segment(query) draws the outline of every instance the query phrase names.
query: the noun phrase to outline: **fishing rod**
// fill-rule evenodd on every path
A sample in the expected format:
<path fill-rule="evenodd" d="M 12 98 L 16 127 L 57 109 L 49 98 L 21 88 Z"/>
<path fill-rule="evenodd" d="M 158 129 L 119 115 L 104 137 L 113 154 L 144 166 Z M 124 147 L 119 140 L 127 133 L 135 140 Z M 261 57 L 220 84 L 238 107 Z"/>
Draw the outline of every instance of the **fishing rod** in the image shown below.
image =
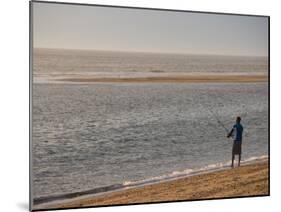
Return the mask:
<path fill-rule="evenodd" d="M 203 107 L 204 108 L 208 110 L 210 114 L 214 117 L 218 124 L 224 129 L 227 134 L 229 134 L 229 131 L 222 122 L 219 118 L 218 115 L 216 115 L 207 105 L 205 106 L 202 102 L 201 104 Z M 214 99 L 216 98 L 212 96 L 213 100 Z"/>
<path fill-rule="evenodd" d="M 219 118 L 219 116 L 215 114 L 215 112 L 210 109 L 206 104 L 206 106 L 201 102 L 200 106 L 201 104 L 205 110 L 207 109 L 211 115 L 215 118 L 218 124 L 223 128 L 224 128 L 225 132 L 228 134 L 229 134 L 229 130 L 227 129 L 223 123 Z M 245 116 L 246 118 L 248 114 L 247 113 L 247 112 L 245 112 L 241 114 L 245 120 Z M 217 99 L 214 95 L 210 95 L 209 93 L 209 97 L 210 96 L 217 101 L 216 99 Z M 246 130 L 244 134 L 246 135 L 243 137 L 247 137 L 248 135 L 247 131 Z M 243 105 L 243 112 L 245 109 L 245 105 Z M 233 133 L 232 135 L 229 136 L 234 137 Z M 243 114 L 245 115 L 242 115 Z"/>
<path fill-rule="evenodd" d="M 223 127 L 227 134 L 229 133 L 229 131 L 224 125 L 218 117 L 219 116 L 216 116 L 214 112 L 209 108 L 207 107 L 208 110 L 216 120 L 221 127 Z"/>
<path fill-rule="evenodd" d="M 207 109 L 216 120 L 219 125 L 224 129 L 227 134 L 229 134 L 229 132 L 228 128 L 225 127 L 225 126 L 219 118 L 218 115 L 215 114 L 208 106 L 207 104 L 206 107 L 205 107 L 203 103 L 202 105 L 204 108 L 208 108 Z M 211 93 L 207 95 L 212 96 L 210 97 L 216 101 L 214 102 L 218 102 L 216 96 L 211 94 Z"/>

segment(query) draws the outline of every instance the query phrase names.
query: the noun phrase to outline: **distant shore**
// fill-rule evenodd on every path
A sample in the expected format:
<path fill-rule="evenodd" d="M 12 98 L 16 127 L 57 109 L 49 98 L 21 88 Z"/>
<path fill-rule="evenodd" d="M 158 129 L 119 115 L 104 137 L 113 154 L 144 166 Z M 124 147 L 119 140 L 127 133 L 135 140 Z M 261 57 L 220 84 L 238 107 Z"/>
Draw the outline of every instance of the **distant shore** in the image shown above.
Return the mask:
<path fill-rule="evenodd" d="M 135 203 L 144 203 L 170 201 L 184 200 L 205 199 L 246 196 L 267 195 L 269 194 L 268 187 L 268 161 L 261 161 L 242 166 L 238 168 L 217 171 L 179 179 L 147 185 L 135 188 L 131 188 L 119 191 L 103 194 L 93 197 L 83 197 L 67 201 L 63 203 L 58 203 L 48 204 L 43 207 L 47 209 L 56 208 L 70 208 L 94 206 L 126 204 Z M 40 205 L 34 209 L 40 209 Z"/>
<path fill-rule="evenodd" d="M 62 82 L 92 83 L 96 83 L 94 82 L 100 83 L 104 82 L 105 83 L 212 83 L 210 82 L 219 83 L 231 82 L 234 83 L 247 83 L 264 82 L 268 82 L 268 75 L 237 75 L 209 74 L 211 75 L 203 74 L 197 74 L 199 75 L 191 74 L 186 74 L 176 75 L 178 74 L 170 75 L 163 75 L 159 74 L 158 76 L 145 76 L 143 77 L 139 76 L 133 77 L 135 76 L 125 77 L 127 76 L 114 77 L 91 76 L 83 77 L 69 77 L 56 80 Z"/>

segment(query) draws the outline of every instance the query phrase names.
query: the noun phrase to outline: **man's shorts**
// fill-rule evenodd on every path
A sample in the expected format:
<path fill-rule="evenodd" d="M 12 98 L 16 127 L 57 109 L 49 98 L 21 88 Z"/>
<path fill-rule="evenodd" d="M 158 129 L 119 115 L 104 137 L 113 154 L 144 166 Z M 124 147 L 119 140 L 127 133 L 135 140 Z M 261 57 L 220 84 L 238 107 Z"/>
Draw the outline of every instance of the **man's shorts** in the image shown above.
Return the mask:
<path fill-rule="evenodd" d="M 232 150 L 232 154 L 237 155 L 237 154 L 241 154 L 241 143 L 236 143 L 234 142 Z"/>

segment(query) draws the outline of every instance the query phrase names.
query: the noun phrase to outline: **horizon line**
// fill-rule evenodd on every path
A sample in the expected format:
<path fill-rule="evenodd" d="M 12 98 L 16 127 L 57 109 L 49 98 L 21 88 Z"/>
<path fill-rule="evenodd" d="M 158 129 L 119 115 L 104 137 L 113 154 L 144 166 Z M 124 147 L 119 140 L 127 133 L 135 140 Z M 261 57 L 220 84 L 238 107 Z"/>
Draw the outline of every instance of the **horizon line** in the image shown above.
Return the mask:
<path fill-rule="evenodd" d="M 32 48 L 37 49 L 42 49 L 59 50 L 86 51 L 96 51 L 111 52 L 115 52 L 134 53 L 138 53 L 157 54 L 163 54 L 182 55 L 191 55 L 214 56 L 239 57 L 261 57 L 268 58 L 268 55 L 247 55 L 239 54 L 241 55 L 235 54 L 225 54 L 217 53 L 213 54 L 207 53 L 198 53 L 180 52 L 168 52 L 150 51 L 140 51 L 122 50 L 118 50 L 98 49 L 77 48 L 73 48 L 57 47 L 49 47 L 35 46 Z"/>

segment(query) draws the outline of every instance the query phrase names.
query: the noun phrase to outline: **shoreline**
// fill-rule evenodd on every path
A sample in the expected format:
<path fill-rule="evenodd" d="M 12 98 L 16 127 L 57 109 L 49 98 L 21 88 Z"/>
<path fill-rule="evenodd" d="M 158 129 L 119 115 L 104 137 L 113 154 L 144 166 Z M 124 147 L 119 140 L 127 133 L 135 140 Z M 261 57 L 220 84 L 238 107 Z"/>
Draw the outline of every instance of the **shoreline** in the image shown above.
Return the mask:
<path fill-rule="evenodd" d="M 60 82 L 83 83 L 221 83 L 225 83 L 229 82 L 234 83 L 247 83 L 264 82 L 268 82 L 268 75 L 218 75 L 220 74 L 199 75 L 187 74 L 177 75 L 173 75 L 168 75 L 148 76 L 144 77 L 138 76 L 134 76 L 128 77 L 124 76 L 116 77 L 118 76 L 110 77 L 94 76 L 72 77 L 57 79 L 54 81 Z"/>
<path fill-rule="evenodd" d="M 252 163 L 244 163 L 241 167 L 232 169 L 231 168 L 227 168 L 204 173 L 200 173 L 196 175 L 187 176 L 169 180 L 134 187 L 130 187 L 94 195 L 86 195 L 63 201 L 57 201 L 35 205 L 34 208 L 39 210 L 41 208 L 47 209 L 58 208 L 64 208 L 87 207 L 91 206 L 114 205 L 138 203 L 160 202 L 169 201 L 191 200 L 200 199 L 208 199 L 241 196 L 249 196 L 268 195 L 268 159 L 264 160 L 256 161 Z"/>

